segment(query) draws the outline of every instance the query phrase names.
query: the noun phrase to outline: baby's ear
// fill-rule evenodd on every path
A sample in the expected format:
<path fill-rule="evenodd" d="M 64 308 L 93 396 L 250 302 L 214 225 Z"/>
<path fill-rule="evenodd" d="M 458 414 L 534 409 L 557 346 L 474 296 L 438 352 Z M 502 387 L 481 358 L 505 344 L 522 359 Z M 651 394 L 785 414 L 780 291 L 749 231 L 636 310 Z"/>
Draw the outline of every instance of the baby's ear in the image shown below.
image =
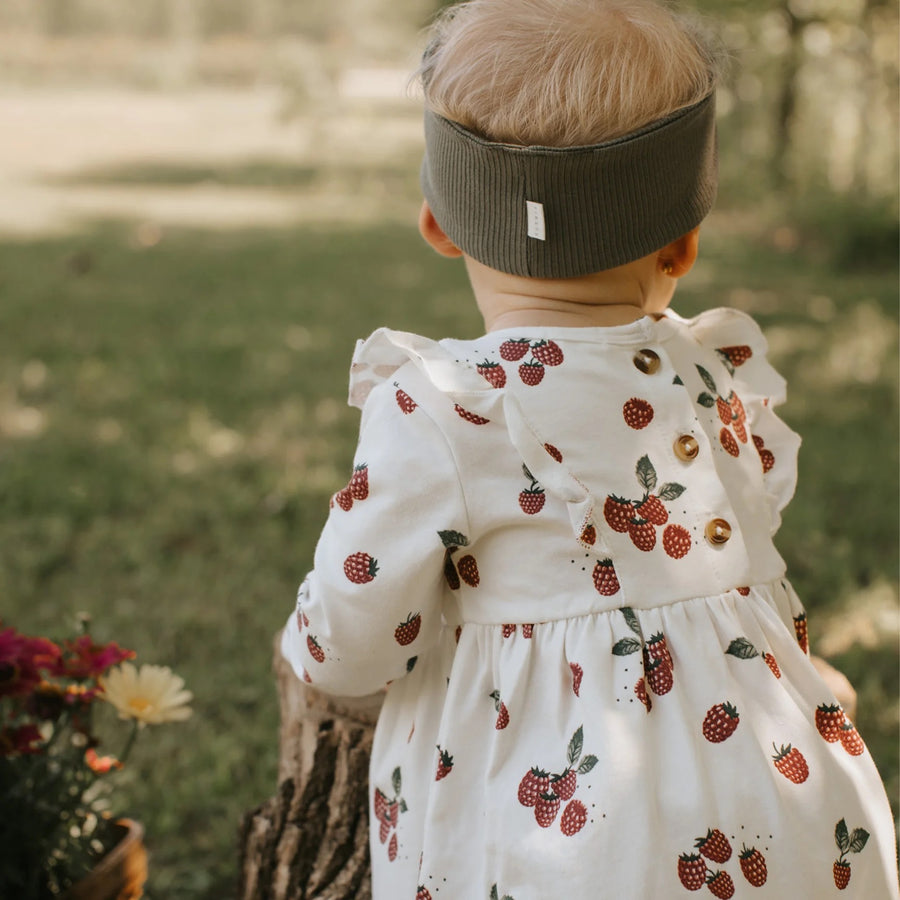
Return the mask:
<path fill-rule="evenodd" d="M 447 236 L 440 227 L 435 219 L 427 201 L 423 201 L 418 220 L 418 225 L 420 232 L 425 240 L 438 254 L 450 258 L 458 258 L 462 256 L 462 252 Z"/>
<path fill-rule="evenodd" d="M 687 274 L 693 266 L 698 254 L 699 238 L 699 226 L 657 251 L 658 268 L 665 274 L 674 278 L 679 278 Z"/>

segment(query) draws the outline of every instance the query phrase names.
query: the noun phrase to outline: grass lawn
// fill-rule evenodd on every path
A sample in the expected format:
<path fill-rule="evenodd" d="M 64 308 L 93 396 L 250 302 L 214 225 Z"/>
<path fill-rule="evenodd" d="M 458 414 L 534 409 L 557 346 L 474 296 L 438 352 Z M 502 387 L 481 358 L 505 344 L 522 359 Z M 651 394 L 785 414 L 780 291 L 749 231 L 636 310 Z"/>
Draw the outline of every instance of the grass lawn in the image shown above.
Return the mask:
<path fill-rule="evenodd" d="M 143 820 L 151 853 L 150 900 L 230 897 L 236 873 L 236 830 L 241 814 L 274 792 L 278 719 L 270 668 L 273 635 L 290 611 L 333 492 L 350 474 L 358 413 L 345 405 L 347 371 L 355 340 L 382 324 L 434 336 L 476 336 L 480 326 L 460 268 L 426 251 L 412 226 L 207 233 L 166 230 L 155 244 L 130 225 L 110 224 L 75 236 L 0 247 L 0 615 L 28 634 L 70 635 L 78 612 L 89 612 L 95 637 L 137 649 L 138 661 L 171 664 L 197 696 L 191 721 L 145 732 L 120 780 L 115 805 Z M 812 647 L 819 641 L 860 690 L 859 724 L 895 799 L 898 793 L 896 597 L 898 464 L 896 267 L 835 267 L 812 235 L 784 231 L 779 250 L 763 230 L 741 227 L 739 218 L 722 212 L 704 234 L 701 261 L 674 305 L 685 315 L 724 302 L 754 313 L 771 337 L 773 357 L 792 389 L 783 417 L 804 436 L 800 488 L 778 539 L 795 585 L 810 611 Z"/>

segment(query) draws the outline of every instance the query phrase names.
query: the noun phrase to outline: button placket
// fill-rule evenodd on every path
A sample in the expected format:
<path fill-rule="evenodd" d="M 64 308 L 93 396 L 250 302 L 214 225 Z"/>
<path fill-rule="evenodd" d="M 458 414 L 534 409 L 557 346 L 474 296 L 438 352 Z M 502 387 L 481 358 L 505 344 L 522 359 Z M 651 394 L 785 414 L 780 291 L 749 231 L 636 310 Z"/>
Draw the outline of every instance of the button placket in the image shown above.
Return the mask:
<path fill-rule="evenodd" d="M 727 543 L 732 535 L 732 526 L 726 519 L 720 518 L 713 518 L 707 524 L 705 530 L 705 535 L 708 542 L 714 546 L 721 546 Z"/>
<path fill-rule="evenodd" d="M 677 437 L 673 443 L 673 450 L 676 457 L 683 462 L 691 462 L 696 459 L 700 451 L 700 444 L 696 437 L 691 434 L 685 433 Z"/>
<path fill-rule="evenodd" d="M 654 350 L 647 348 L 642 348 L 635 353 L 632 360 L 635 367 L 644 374 L 651 375 L 656 373 L 662 364 L 659 355 Z"/>

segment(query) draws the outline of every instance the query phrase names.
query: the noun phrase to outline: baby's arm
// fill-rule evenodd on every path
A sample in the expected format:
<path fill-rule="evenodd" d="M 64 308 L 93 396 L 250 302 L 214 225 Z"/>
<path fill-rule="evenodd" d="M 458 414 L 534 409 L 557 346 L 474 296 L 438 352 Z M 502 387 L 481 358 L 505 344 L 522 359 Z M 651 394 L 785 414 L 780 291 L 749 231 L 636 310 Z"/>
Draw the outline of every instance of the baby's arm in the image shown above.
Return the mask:
<path fill-rule="evenodd" d="M 355 465 L 355 483 L 337 496 L 315 552 L 314 569 L 300 586 L 295 613 L 289 618 L 282 640 L 282 651 L 300 677 L 328 692 L 348 696 L 368 695 L 410 671 L 417 656 L 435 643 L 440 629 L 445 547 L 439 531 L 466 531 L 465 507 L 453 458 L 442 432 L 424 410 L 396 385 L 385 381 L 372 391 L 365 404 Z"/>

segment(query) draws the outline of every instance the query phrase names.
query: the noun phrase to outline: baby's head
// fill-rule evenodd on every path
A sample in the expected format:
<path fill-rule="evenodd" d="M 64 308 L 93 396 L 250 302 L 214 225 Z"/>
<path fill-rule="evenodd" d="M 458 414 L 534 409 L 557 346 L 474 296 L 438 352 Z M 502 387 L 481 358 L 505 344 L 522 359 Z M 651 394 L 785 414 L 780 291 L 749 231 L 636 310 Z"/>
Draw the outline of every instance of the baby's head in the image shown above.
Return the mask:
<path fill-rule="evenodd" d="M 671 5 L 651 0 L 470 0 L 448 8 L 437 20 L 419 72 L 428 109 L 490 140 L 515 144 L 565 147 L 596 144 L 621 137 L 705 98 L 714 87 L 719 71 L 718 51 L 696 22 L 674 12 Z"/>
<path fill-rule="evenodd" d="M 696 227 L 709 210 L 715 193 L 715 150 L 713 94 L 720 67 L 718 49 L 695 22 L 658 0 L 467 0 L 447 9 L 436 22 L 419 71 L 426 107 L 426 156 L 422 176 L 424 193 L 441 229 L 468 255 L 497 270 L 534 277 L 571 277 L 614 267 L 647 254 Z"/>

